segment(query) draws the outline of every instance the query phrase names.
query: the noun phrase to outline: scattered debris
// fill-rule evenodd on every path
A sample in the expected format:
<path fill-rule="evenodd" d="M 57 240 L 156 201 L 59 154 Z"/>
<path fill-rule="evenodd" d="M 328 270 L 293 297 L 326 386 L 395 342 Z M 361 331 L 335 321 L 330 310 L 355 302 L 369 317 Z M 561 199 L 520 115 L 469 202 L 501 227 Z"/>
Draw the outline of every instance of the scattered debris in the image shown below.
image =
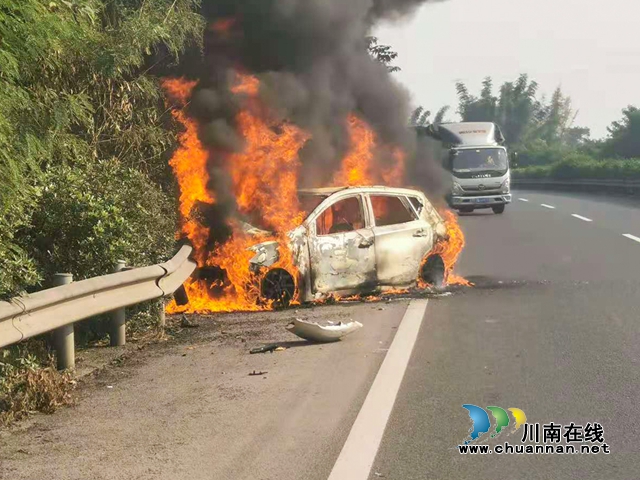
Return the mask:
<path fill-rule="evenodd" d="M 184 328 L 196 328 L 200 326 L 199 323 L 198 323 L 194 320 L 189 319 L 184 313 L 181 318 L 181 321 L 180 326 Z"/>
<path fill-rule="evenodd" d="M 447 297 L 452 295 L 452 292 L 450 291 L 445 291 L 447 292 L 438 293 L 433 295 L 433 297 Z"/>
<path fill-rule="evenodd" d="M 290 332 L 306 340 L 314 342 L 334 342 L 339 340 L 343 337 L 361 328 L 363 325 L 356 321 L 351 321 L 347 323 L 340 322 L 336 323 L 330 321 L 328 325 L 323 325 L 313 322 L 306 321 L 299 319 L 295 319 L 285 328 Z"/>
<path fill-rule="evenodd" d="M 260 347 L 254 348 L 250 350 L 250 354 L 264 353 L 271 352 L 271 353 L 275 351 L 280 346 L 276 344 L 267 344 L 269 345 L 264 345 Z"/>
<path fill-rule="evenodd" d="M 263 371 L 257 372 L 254 370 L 252 370 L 254 371 L 248 374 L 250 376 L 259 376 L 264 375 L 268 373 L 267 371 Z"/>
<path fill-rule="evenodd" d="M 269 353 L 284 351 L 288 348 L 279 345 L 277 344 L 268 344 L 263 346 L 252 349 L 250 351 L 251 354 L 264 353 L 271 352 Z"/>

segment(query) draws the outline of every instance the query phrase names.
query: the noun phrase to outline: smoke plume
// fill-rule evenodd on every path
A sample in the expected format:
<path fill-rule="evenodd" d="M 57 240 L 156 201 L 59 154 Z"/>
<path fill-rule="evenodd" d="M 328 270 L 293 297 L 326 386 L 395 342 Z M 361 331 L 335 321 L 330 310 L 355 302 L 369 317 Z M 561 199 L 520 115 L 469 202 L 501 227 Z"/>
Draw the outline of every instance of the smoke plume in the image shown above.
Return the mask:
<path fill-rule="evenodd" d="M 190 112 L 201 126 L 200 137 L 212 150 L 232 153 L 242 149 L 243 142 L 234 124 L 241 100 L 230 92 L 233 71 L 237 70 L 256 75 L 261 82 L 260 96 L 273 114 L 308 131 L 312 135 L 299 154 L 302 163 L 301 186 L 316 186 L 329 183 L 349 145 L 347 117 L 354 112 L 374 129 L 381 143 L 401 147 L 406 153 L 411 182 L 430 192 L 437 192 L 441 185 L 441 173 L 428 149 L 421 148 L 415 132 L 408 127 L 409 109 L 408 96 L 383 66 L 368 55 L 366 39 L 376 22 L 409 14 L 418 6 L 433 0 L 203 0 L 203 13 L 210 23 L 205 39 L 204 59 L 198 70 L 200 83 L 191 100 Z M 204 216 L 219 225 L 224 223 L 221 218 L 234 213 L 234 203 L 224 169 L 218 164 L 220 156 L 212 155 L 210 165 L 213 190 L 218 200 L 215 212 L 203 212 Z M 217 237 L 229 234 L 227 229 L 211 228 Z M 390 155 L 388 148 L 382 155 Z"/>

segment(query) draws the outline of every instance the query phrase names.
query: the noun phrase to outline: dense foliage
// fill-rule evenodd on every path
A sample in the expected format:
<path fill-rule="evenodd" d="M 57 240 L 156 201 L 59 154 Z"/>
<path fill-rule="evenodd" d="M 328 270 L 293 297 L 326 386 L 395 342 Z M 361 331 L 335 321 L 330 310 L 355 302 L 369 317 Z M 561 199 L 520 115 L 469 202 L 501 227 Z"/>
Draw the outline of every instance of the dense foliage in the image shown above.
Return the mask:
<path fill-rule="evenodd" d="M 572 153 L 562 159 L 550 164 L 525 167 L 514 170 L 514 177 L 540 178 L 563 179 L 619 179 L 640 180 L 640 159 L 618 159 L 614 158 L 602 159 L 596 159 L 588 155 L 579 153 Z"/>
<path fill-rule="evenodd" d="M 43 283 L 54 270 L 71 271 L 80 278 L 109 271 L 116 256 L 146 264 L 165 257 L 172 248 L 174 213 L 172 182 L 165 155 L 174 145 L 175 129 L 167 115 L 155 70 L 174 62 L 186 48 L 199 46 L 203 25 L 195 0 L 76 0 L 72 1 L 0 0 L 0 174 L 3 184 L 0 194 L 0 298 Z"/>

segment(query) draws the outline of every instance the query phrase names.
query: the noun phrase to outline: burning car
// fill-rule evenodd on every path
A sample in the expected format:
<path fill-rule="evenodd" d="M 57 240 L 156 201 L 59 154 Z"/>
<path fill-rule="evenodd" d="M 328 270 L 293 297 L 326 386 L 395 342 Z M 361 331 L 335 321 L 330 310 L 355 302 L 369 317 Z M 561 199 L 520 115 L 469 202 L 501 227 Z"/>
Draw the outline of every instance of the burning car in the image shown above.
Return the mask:
<path fill-rule="evenodd" d="M 262 301 L 287 305 L 294 299 L 305 302 L 321 299 L 331 294 L 346 295 L 359 294 L 413 286 L 419 281 L 434 285 L 444 284 L 447 268 L 436 247 L 449 238 L 445 222 L 421 191 L 378 186 L 374 187 L 346 187 L 303 190 L 299 192 L 300 201 L 306 217 L 302 224 L 288 234 L 295 267 L 292 271 L 274 267 L 280 256 L 278 241 L 263 242 L 250 248 L 255 254 L 250 261 L 250 269 L 260 277 L 260 295 Z"/>

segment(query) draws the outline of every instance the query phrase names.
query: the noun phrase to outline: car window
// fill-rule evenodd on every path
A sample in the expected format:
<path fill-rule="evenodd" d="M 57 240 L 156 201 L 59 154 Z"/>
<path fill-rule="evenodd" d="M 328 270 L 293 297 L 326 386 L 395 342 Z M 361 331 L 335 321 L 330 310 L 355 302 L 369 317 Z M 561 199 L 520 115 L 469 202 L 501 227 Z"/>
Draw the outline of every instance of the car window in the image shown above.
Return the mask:
<path fill-rule="evenodd" d="M 352 231 L 364 228 L 364 218 L 361 201 L 359 197 L 351 197 L 335 203 L 323 211 L 316 219 L 316 235 L 327 235 L 344 232 Z"/>
<path fill-rule="evenodd" d="M 407 197 L 415 209 L 418 213 L 419 214 L 421 214 L 424 207 L 422 200 L 417 197 Z"/>
<path fill-rule="evenodd" d="M 305 217 L 312 213 L 318 205 L 324 201 L 328 197 L 327 195 L 309 194 L 300 194 L 299 197 L 300 206 L 302 210 L 305 214 Z"/>
<path fill-rule="evenodd" d="M 406 223 L 417 219 L 415 213 L 406 206 L 399 197 L 386 195 L 370 195 L 371 201 L 375 218 L 375 222 L 376 226 L 383 226 Z"/>

